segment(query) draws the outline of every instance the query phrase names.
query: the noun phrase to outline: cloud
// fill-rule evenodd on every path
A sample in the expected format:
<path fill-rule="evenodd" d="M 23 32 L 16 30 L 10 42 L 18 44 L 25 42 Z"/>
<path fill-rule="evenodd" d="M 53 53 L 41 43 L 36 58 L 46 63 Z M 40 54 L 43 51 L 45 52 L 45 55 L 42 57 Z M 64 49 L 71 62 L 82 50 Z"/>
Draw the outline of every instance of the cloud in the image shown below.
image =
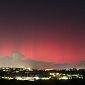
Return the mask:
<path fill-rule="evenodd" d="M 24 56 L 17 52 L 13 52 L 11 55 L 11 56 L 2 57 L 0 60 L 0 67 L 31 67 L 31 64 L 30 66 L 28 61 L 27 63 L 27 60 L 22 59 L 24 58 Z"/>
<path fill-rule="evenodd" d="M 13 53 L 9 56 L 1 57 L 0 60 L 0 67 L 10 67 L 21 68 L 25 68 L 38 69 L 44 69 L 49 68 L 58 69 L 62 69 L 69 68 L 67 69 L 74 68 L 76 67 L 77 68 L 85 68 L 85 62 L 84 62 L 80 64 L 75 65 L 73 64 L 74 65 L 68 64 L 54 64 L 46 62 L 37 61 L 26 59 L 24 59 L 24 55 L 21 54 L 21 53 L 14 51 L 16 52 L 11 52 Z"/>
<path fill-rule="evenodd" d="M 0 60 L 0 67 L 18 67 L 21 68 L 19 67 L 24 68 L 39 69 L 50 68 L 54 67 L 53 64 L 46 62 L 37 61 L 26 59 L 24 59 L 24 55 L 20 54 L 21 53 L 14 51 L 16 52 L 13 52 L 10 56 L 2 57 Z"/>

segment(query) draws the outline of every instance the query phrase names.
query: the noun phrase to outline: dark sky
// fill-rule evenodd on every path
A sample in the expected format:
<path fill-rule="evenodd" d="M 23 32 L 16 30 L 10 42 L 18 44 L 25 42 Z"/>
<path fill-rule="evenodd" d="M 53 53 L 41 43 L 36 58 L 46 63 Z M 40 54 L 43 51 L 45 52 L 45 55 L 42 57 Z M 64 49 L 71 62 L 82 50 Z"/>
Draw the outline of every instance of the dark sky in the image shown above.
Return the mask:
<path fill-rule="evenodd" d="M 25 1 L 25 0 L 3 1 L 4 2 L 0 2 L 0 54 L 3 55 L 7 56 L 11 54 L 13 51 L 17 51 L 24 55 L 26 58 L 35 60 L 42 61 L 58 63 L 77 63 L 85 60 L 85 5 L 83 1 L 76 1 L 76 2 L 69 0 L 71 1 L 57 0 L 38 0 L 40 1 L 32 0 Z"/>

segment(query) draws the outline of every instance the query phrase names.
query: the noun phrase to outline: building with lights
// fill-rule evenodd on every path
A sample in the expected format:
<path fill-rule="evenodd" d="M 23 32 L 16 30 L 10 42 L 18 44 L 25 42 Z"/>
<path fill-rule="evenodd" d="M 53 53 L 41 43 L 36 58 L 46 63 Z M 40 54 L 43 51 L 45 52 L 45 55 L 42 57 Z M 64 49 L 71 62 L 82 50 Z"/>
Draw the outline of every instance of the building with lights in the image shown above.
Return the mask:
<path fill-rule="evenodd" d="M 0 79 L 5 79 L 12 80 L 10 79 L 23 80 L 33 81 L 38 80 L 45 80 L 54 79 L 61 80 L 76 79 L 83 79 L 83 75 L 81 70 L 68 70 L 70 71 L 64 70 L 59 70 L 61 71 L 57 70 L 59 71 L 55 70 L 51 69 L 52 70 L 46 69 L 48 70 L 32 70 L 29 68 L 15 68 L 7 67 L 4 67 L 0 68 Z"/>

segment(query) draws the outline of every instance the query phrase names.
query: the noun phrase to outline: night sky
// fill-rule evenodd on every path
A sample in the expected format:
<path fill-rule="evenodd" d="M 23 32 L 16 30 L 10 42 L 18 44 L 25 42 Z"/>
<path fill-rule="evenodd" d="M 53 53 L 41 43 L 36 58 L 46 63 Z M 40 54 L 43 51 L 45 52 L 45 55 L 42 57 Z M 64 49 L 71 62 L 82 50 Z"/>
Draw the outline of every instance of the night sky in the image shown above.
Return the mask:
<path fill-rule="evenodd" d="M 70 0 L 71 1 L 57 0 L 43 0 L 37 1 L 29 0 L 27 1 L 23 0 L 5 1 L 3 0 L 3 2 L 0 2 L 0 55 L 3 56 L 7 56 L 11 55 L 12 52 L 15 51 L 19 52 L 25 56 L 25 58 L 31 59 L 34 60 L 49 62 L 52 62 L 57 64 L 68 63 L 77 63 L 85 60 L 85 3 L 81 0 L 79 3 L 78 1 L 74 2 Z"/>

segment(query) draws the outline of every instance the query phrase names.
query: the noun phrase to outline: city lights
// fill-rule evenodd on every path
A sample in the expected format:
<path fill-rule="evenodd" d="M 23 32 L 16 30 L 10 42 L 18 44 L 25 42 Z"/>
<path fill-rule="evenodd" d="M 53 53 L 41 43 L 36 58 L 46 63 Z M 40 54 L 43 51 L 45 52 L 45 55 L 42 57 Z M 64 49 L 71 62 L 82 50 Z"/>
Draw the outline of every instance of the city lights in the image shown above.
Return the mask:
<path fill-rule="evenodd" d="M 82 69 L 78 70 L 68 70 L 70 71 L 66 70 L 59 70 L 61 71 L 57 70 L 59 71 L 55 70 L 33 70 L 29 68 L 16 68 L 6 67 L 2 67 L 4 68 L 0 68 L 0 78 L 2 79 L 13 80 L 11 79 L 22 80 L 34 81 L 41 80 L 47 80 L 54 79 L 61 80 L 76 79 L 83 79 L 83 73 L 81 73 Z"/>

